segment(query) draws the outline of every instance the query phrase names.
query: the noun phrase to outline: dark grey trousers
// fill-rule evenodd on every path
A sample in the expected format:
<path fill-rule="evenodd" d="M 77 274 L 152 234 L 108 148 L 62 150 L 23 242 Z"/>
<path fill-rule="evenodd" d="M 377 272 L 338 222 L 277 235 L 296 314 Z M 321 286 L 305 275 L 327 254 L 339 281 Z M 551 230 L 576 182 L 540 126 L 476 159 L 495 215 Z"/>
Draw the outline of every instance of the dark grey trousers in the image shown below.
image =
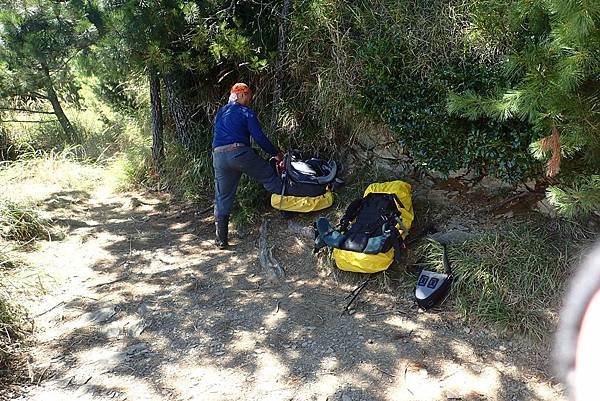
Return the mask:
<path fill-rule="evenodd" d="M 267 161 L 258 156 L 252 148 L 248 147 L 239 147 L 234 149 L 222 152 L 213 152 L 213 164 L 215 179 L 215 201 L 214 214 L 217 219 L 221 216 L 229 215 L 232 209 L 238 184 L 242 173 L 246 174 L 263 185 L 266 190 L 272 193 L 280 193 L 282 188 L 282 181 Z"/>

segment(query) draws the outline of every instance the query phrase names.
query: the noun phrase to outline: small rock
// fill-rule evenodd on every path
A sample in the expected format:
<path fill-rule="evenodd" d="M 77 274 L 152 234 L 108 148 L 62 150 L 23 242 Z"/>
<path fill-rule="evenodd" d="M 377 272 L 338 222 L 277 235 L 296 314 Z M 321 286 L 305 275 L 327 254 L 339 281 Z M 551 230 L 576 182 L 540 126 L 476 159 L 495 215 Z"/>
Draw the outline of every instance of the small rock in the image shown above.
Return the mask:
<path fill-rule="evenodd" d="M 499 345 L 499 350 L 502 351 L 506 351 L 507 348 L 503 345 L 501 345 L 500 347 Z"/>
<path fill-rule="evenodd" d="M 304 341 L 306 342 L 304 342 L 300 345 L 305 348 L 306 347 L 309 345 L 308 342 Z"/>
<path fill-rule="evenodd" d="M 217 356 L 222 356 L 226 353 L 223 351 L 217 351 L 219 352 L 215 352 L 214 355 Z"/>
<path fill-rule="evenodd" d="M 140 315 L 144 316 L 149 310 L 149 309 L 148 305 L 144 302 L 142 302 L 137 309 L 137 313 Z"/>
<path fill-rule="evenodd" d="M 472 367 L 471 365 L 471 370 L 476 373 L 479 374 L 483 372 L 483 367 L 478 365 L 473 365 Z"/>
<path fill-rule="evenodd" d="M 101 323 L 108 321 L 111 318 L 116 314 L 114 307 L 107 307 L 98 310 L 94 312 L 86 314 L 85 318 L 90 321 Z"/>
<path fill-rule="evenodd" d="M 463 395 L 461 393 L 454 391 L 446 391 L 445 394 L 446 399 L 451 400 L 461 400 L 463 399 Z"/>
<path fill-rule="evenodd" d="M 443 232 L 440 232 L 429 235 L 429 237 L 443 244 L 461 244 L 475 237 L 475 234 L 462 230 L 454 229 Z"/>
<path fill-rule="evenodd" d="M 130 355 L 142 352 L 142 351 L 147 350 L 148 346 L 146 343 L 137 343 L 125 349 L 126 354 Z"/>
<path fill-rule="evenodd" d="M 539 201 L 538 201 L 536 205 L 535 210 L 544 215 L 551 218 L 556 218 L 557 216 L 557 209 L 553 206 L 551 205 L 547 199 L 543 199 Z"/>
<path fill-rule="evenodd" d="M 490 176 L 486 176 L 481 180 L 479 182 L 473 189 L 479 190 L 490 195 L 497 195 L 508 189 L 512 188 L 512 185 L 504 181 L 494 178 Z"/>
<path fill-rule="evenodd" d="M 464 331 L 466 334 L 470 334 L 471 333 L 471 329 L 468 327 L 464 329 Z"/>
<path fill-rule="evenodd" d="M 136 337 L 142 334 L 143 331 L 148 327 L 149 327 L 149 323 L 142 321 L 138 321 L 133 324 L 127 328 L 127 334 L 133 337 Z"/>
<path fill-rule="evenodd" d="M 429 178 L 427 177 L 426 177 L 422 180 L 422 184 L 425 186 L 430 188 L 434 186 L 435 184 L 435 182 Z"/>

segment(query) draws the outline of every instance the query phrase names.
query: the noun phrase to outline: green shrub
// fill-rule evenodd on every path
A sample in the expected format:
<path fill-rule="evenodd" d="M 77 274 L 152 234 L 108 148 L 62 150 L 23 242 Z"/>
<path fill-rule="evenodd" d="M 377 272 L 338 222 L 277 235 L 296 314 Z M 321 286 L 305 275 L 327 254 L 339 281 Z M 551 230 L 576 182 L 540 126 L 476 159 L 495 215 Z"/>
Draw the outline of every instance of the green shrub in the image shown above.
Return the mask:
<path fill-rule="evenodd" d="M 239 227 L 246 227 L 259 222 L 262 213 L 270 209 L 270 196 L 261 185 L 244 175 L 240 181 L 236 196 L 236 200 L 233 211 L 232 220 Z"/>
<path fill-rule="evenodd" d="M 578 211 L 584 216 L 598 209 L 597 202 L 600 195 L 600 181 L 594 178 L 600 169 L 600 59 L 596 56 L 600 51 L 600 3 L 594 1 L 576 2 L 565 0 L 536 0 L 527 2 L 513 1 L 484 1 L 474 1 L 474 17 L 470 28 L 479 42 L 497 48 L 503 48 L 505 56 L 498 65 L 508 79 L 493 90 L 482 88 L 461 88 L 449 100 L 449 110 L 455 114 L 473 119 L 487 118 L 500 122 L 520 121 L 528 124 L 536 135 L 531 137 L 533 156 L 547 162 L 546 175 L 553 177 L 560 173 L 561 185 L 550 190 L 550 200 L 559 207 L 559 211 L 568 216 L 574 216 Z"/>
<path fill-rule="evenodd" d="M 361 137 L 378 137 L 378 127 L 383 126 L 393 133 L 395 140 L 405 148 L 414 161 L 428 169 L 445 173 L 465 167 L 484 174 L 490 174 L 509 181 L 515 181 L 541 171 L 541 164 L 529 156 L 528 146 L 536 137 L 529 123 L 516 121 L 502 122 L 487 118 L 472 120 L 450 114 L 447 108 L 448 95 L 453 91 L 489 91 L 510 81 L 496 65 L 502 60 L 502 49 L 483 46 L 461 27 L 468 26 L 476 11 L 483 12 L 468 2 L 457 0 L 450 1 L 415 2 L 383 0 L 354 2 L 307 0 L 298 5 L 302 12 L 295 13 L 292 22 L 290 62 L 292 81 L 288 83 L 286 109 L 291 121 L 288 138 L 305 148 L 333 151 Z"/>
<path fill-rule="evenodd" d="M 9 131 L 2 127 L 0 127 L 0 162 L 10 160 L 15 160 L 19 153 L 19 148 L 10 134 Z"/>
<path fill-rule="evenodd" d="M 130 146 L 115 156 L 110 165 L 108 175 L 117 181 L 116 188 L 125 189 L 138 186 L 161 190 L 168 190 L 175 195 L 185 199 L 196 201 L 206 201 L 208 191 L 213 185 L 212 157 L 210 151 L 197 151 L 187 150 L 169 138 L 165 145 L 165 151 L 166 157 L 160 175 L 156 170 L 152 157 L 149 138 Z"/>

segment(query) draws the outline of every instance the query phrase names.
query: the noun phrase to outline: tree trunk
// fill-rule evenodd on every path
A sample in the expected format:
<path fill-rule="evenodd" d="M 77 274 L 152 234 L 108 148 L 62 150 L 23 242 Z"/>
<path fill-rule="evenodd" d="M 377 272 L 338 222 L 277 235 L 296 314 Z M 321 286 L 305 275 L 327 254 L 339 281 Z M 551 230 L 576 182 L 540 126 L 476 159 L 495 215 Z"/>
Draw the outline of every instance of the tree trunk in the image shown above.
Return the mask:
<path fill-rule="evenodd" d="M 158 173 L 162 172 L 162 167 L 164 159 L 163 122 L 162 111 L 160 88 L 160 81 L 157 73 L 153 69 L 149 73 L 150 98 L 151 104 L 151 120 L 152 142 L 152 155 L 155 166 Z"/>
<path fill-rule="evenodd" d="M 164 80 L 169 112 L 174 122 L 176 136 L 181 145 L 187 149 L 188 149 L 192 146 L 193 140 L 194 124 L 192 120 L 192 110 L 186 103 L 181 80 L 176 73 L 171 73 L 166 75 Z"/>
<path fill-rule="evenodd" d="M 41 62 L 42 70 L 44 74 L 45 78 L 47 97 L 51 104 L 54 112 L 66 136 L 70 142 L 74 142 L 76 138 L 76 134 L 62 107 L 60 103 L 51 78 L 48 67 L 45 62 Z"/>
<path fill-rule="evenodd" d="M 291 5 L 291 0 L 284 0 L 280 18 L 277 57 L 275 71 L 275 82 L 273 102 L 273 108 L 272 129 L 275 130 L 278 128 L 278 121 L 282 98 L 282 84 L 284 77 L 284 69 L 287 56 L 287 41 L 289 21 L 289 17 Z"/>

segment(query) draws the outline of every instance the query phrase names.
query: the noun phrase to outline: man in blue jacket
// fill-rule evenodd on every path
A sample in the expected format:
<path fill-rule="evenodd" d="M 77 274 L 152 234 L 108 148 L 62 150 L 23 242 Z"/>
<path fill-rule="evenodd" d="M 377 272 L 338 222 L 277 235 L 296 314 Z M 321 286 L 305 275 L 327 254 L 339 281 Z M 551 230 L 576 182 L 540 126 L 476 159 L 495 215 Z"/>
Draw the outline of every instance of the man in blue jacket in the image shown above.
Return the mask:
<path fill-rule="evenodd" d="M 218 110 L 215 121 L 213 137 L 213 163 L 215 178 L 215 203 L 214 210 L 216 230 L 216 244 L 221 249 L 228 248 L 228 226 L 230 213 L 233 205 L 238 184 L 242 173 L 246 174 L 263 185 L 268 192 L 275 193 L 280 193 L 282 188 L 282 181 L 268 162 L 257 155 L 251 147 L 251 138 L 266 152 L 280 161 L 283 156 L 264 134 L 255 113 L 249 106 L 252 100 L 252 93 L 249 87 L 243 83 L 236 83 L 231 90 L 229 102 Z"/>

